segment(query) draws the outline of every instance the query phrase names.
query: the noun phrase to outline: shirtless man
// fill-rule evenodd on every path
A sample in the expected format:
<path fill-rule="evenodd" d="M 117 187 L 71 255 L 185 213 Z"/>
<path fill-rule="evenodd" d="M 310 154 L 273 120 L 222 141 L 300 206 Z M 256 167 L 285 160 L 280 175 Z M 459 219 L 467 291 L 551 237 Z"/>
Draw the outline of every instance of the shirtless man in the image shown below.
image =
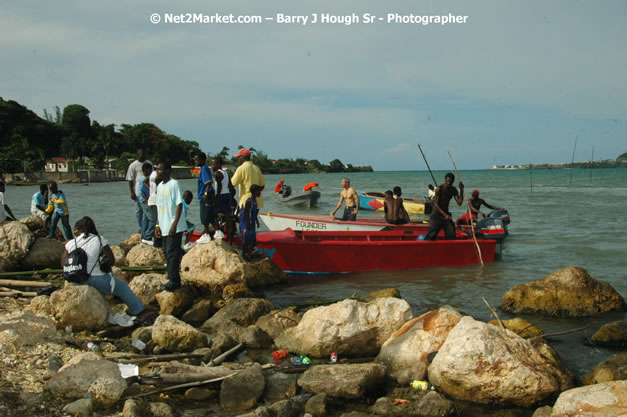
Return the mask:
<path fill-rule="evenodd" d="M 339 202 L 336 207 L 330 214 L 332 218 L 339 209 L 344 201 L 346 201 L 346 205 L 344 211 L 343 216 L 341 220 L 346 221 L 356 221 L 356 216 L 359 210 L 359 199 L 354 189 L 350 185 L 350 180 L 347 178 L 343 178 L 341 183 L 343 188 Z"/>
<path fill-rule="evenodd" d="M 384 206 L 385 216 L 386 223 L 398 225 L 401 224 L 405 224 L 409 222 L 409 216 L 403 205 L 402 200 L 399 194 L 398 198 L 394 198 L 393 192 L 389 190 L 385 192 Z M 394 187 L 396 192 L 398 188 L 398 193 L 401 194 L 400 187 Z"/>
<path fill-rule="evenodd" d="M 472 215 L 472 219 L 476 220 L 479 213 L 484 219 L 486 216 L 484 213 L 480 211 L 480 207 L 483 205 L 487 207 L 492 210 L 504 210 L 504 208 L 496 207 L 489 204 L 486 201 L 479 197 L 479 191 L 475 189 L 472 193 L 471 198 L 467 202 L 469 208 Z M 468 211 L 458 218 L 457 223 L 459 225 L 465 224 L 469 224 L 470 215 L 469 216 Z"/>
<path fill-rule="evenodd" d="M 464 185 L 460 180 L 459 185 L 461 196 L 456 188 L 452 185 L 455 178 L 453 174 L 449 172 L 445 176 L 445 183 L 436 188 L 433 206 L 434 209 L 430 217 L 429 230 L 424 240 L 436 240 L 437 235 L 441 228 L 445 229 L 446 240 L 455 240 L 455 225 L 452 220 L 449 210 L 449 203 L 453 196 L 460 207 L 463 201 L 463 195 Z"/>

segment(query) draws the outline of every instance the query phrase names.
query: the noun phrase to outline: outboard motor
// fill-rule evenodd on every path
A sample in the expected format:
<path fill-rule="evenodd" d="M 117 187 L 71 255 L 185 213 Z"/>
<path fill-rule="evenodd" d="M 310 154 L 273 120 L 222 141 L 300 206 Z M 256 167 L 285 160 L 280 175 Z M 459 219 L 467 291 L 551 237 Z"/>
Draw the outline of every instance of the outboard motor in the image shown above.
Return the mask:
<path fill-rule="evenodd" d="M 281 190 L 281 194 L 282 194 L 284 198 L 289 196 L 292 192 L 292 190 L 291 186 L 287 185 L 282 185 Z"/>
<path fill-rule="evenodd" d="M 490 212 L 487 217 L 493 218 L 503 218 L 505 225 L 511 224 L 510 223 L 510 219 L 509 212 L 506 210 L 496 210 Z"/>
<path fill-rule="evenodd" d="M 507 233 L 505 220 L 501 217 L 487 217 L 477 221 L 475 228 L 477 235 L 484 239 L 493 239 L 497 242 L 495 255 L 498 260 L 502 259 L 502 247 L 503 239 L 506 237 Z"/>

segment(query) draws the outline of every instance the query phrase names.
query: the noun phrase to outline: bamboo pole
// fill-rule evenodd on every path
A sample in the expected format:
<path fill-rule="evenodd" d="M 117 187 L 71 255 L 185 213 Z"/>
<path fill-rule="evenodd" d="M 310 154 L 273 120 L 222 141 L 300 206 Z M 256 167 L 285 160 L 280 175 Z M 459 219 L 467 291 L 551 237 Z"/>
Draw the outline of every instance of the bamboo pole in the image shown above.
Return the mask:
<path fill-rule="evenodd" d="M 472 220 L 472 214 L 466 197 L 465 196 L 465 190 L 462 195 L 465 200 L 466 200 L 469 217 L 469 219 L 471 226 L 471 231 L 473 239 L 477 252 L 480 262 L 481 266 L 484 266 L 484 263 L 482 257 L 481 251 L 476 238 L 474 224 Z M 447 150 L 449 156 L 453 164 L 456 173 L 459 180 L 459 182 L 463 182 L 457 168 L 454 160 L 449 150 Z"/>
<path fill-rule="evenodd" d="M 50 286 L 50 283 L 46 281 L 34 281 L 14 280 L 0 279 L 0 286 L 15 287 L 41 287 L 39 288 Z"/>
<path fill-rule="evenodd" d="M 437 187 L 438 185 L 428 163 L 428 162 L 422 149 L 420 144 L 418 144 L 418 147 L 425 163 L 431 176 L 434 183 L 434 186 Z"/>
<path fill-rule="evenodd" d="M 573 175 L 574 165 L 574 160 L 576 147 L 578 138 L 576 137 L 573 150 L 571 162 L 571 166 L 570 179 L 569 186 L 573 185 L 572 184 Z"/>
<path fill-rule="evenodd" d="M 530 189 L 532 193 L 533 191 L 533 166 L 530 162 Z"/>
<path fill-rule="evenodd" d="M 16 277 L 20 276 L 25 277 L 37 275 L 52 274 L 62 274 L 64 270 L 60 269 L 55 269 L 48 268 L 40 270 L 22 271 L 4 272 L 0 272 L 0 277 Z M 123 271 L 139 272 L 143 272 L 158 271 L 167 270 L 167 267 L 164 265 L 152 265 L 148 266 L 123 266 L 119 269 Z"/>

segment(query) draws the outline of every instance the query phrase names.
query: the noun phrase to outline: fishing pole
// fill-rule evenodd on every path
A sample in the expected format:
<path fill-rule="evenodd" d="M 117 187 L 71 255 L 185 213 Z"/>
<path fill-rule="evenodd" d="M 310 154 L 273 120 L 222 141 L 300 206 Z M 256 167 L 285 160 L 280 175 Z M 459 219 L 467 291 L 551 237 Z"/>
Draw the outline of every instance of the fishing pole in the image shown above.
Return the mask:
<path fill-rule="evenodd" d="M 425 156 L 424 152 L 423 152 L 420 144 L 418 144 L 418 147 L 425 163 L 431 176 L 435 186 L 437 187 L 438 185 L 432 172 Z"/>

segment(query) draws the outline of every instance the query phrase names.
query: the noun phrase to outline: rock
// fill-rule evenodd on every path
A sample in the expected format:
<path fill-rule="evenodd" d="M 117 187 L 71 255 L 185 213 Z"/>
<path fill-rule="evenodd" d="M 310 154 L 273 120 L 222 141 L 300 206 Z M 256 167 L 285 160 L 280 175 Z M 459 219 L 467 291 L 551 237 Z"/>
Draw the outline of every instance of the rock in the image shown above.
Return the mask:
<path fill-rule="evenodd" d="M 613 381 L 571 389 L 560 394 L 553 407 L 551 417 L 607 417 L 624 416 L 627 412 L 627 401 L 626 397 L 627 389 L 627 381 Z"/>
<path fill-rule="evenodd" d="M 251 263 L 244 261 L 235 249 L 230 246 L 227 242 L 220 240 L 194 246 L 183 258 L 181 264 L 181 276 L 183 280 L 191 283 L 198 287 L 207 289 L 216 294 L 220 294 L 226 285 L 242 283 L 251 288 L 279 283 L 286 281 L 286 275 L 267 257 Z"/>
<path fill-rule="evenodd" d="M 185 286 L 173 292 L 167 291 L 162 291 L 156 294 L 156 299 L 160 307 L 160 315 L 168 315 L 179 316 L 187 310 L 193 303 L 195 295 L 193 289 L 188 286 Z"/>
<path fill-rule="evenodd" d="M 300 312 L 297 312 L 295 307 L 290 307 L 284 310 L 275 310 L 261 317 L 257 320 L 256 325 L 266 332 L 272 339 L 276 339 L 284 330 L 296 326 L 300 321 L 304 313 Z"/>
<path fill-rule="evenodd" d="M 395 298 L 401 298 L 399 288 L 387 288 L 374 292 L 363 297 L 365 302 L 369 302 L 374 300 L 378 298 L 386 298 L 390 297 Z"/>
<path fill-rule="evenodd" d="M 156 301 L 156 294 L 162 291 L 163 287 L 168 281 L 167 277 L 163 274 L 145 273 L 133 278 L 129 285 L 131 290 L 134 292 L 144 305 L 149 305 Z"/>
<path fill-rule="evenodd" d="M 359 411 L 350 411 L 352 412 L 343 413 L 339 416 L 342 417 L 375 417 L 374 415 L 367 413 Z"/>
<path fill-rule="evenodd" d="M 142 417 L 141 409 L 143 408 L 139 401 L 133 399 L 129 399 L 125 401 L 122 413 L 123 417 Z"/>
<path fill-rule="evenodd" d="M 299 417 L 302 411 L 303 407 L 296 402 L 289 399 L 285 399 L 277 402 L 273 404 L 269 407 L 272 413 L 277 417 Z"/>
<path fill-rule="evenodd" d="M 439 393 L 431 391 L 427 393 L 414 405 L 414 412 L 411 414 L 417 417 L 446 417 L 453 416 L 457 413 L 454 404 Z"/>
<path fill-rule="evenodd" d="M 208 299 L 196 299 L 194 303 L 191 308 L 186 311 L 180 318 L 187 323 L 202 323 L 206 321 L 217 309 L 214 304 L 212 300 Z"/>
<path fill-rule="evenodd" d="M 596 345 L 616 347 L 623 347 L 627 346 L 627 322 L 623 321 L 616 321 L 604 325 L 591 337 L 591 341 Z"/>
<path fill-rule="evenodd" d="M 27 270 L 49 268 L 59 268 L 61 265 L 61 260 L 64 250 L 64 244 L 55 239 L 50 239 L 46 237 L 37 238 L 21 262 L 21 268 Z"/>
<path fill-rule="evenodd" d="M 27 226 L 17 221 L 0 223 L 0 272 L 10 272 L 15 271 L 18 265 L 27 254 L 30 247 L 34 239 Z"/>
<path fill-rule="evenodd" d="M 236 298 L 254 298 L 254 295 L 250 289 L 243 283 L 239 283 L 235 284 L 232 284 L 225 286 L 222 292 L 222 298 L 225 300 L 230 300 Z"/>
<path fill-rule="evenodd" d="M 552 410 L 552 406 L 544 406 L 535 410 L 534 415 L 533 413 L 532 417 L 551 417 Z"/>
<path fill-rule="evenodd" d="M 7 353 L 11 353 L 19 351 L 24 346 L 31 346 L 39 344 L 44 340 L 60 341 L 61 337 L 57 331 L 55 322 L 49 318 L 35 315 L 32 311 L 20 312 L 19 311 L 0 316 L 0 352 Z"/>
<path fill-rule="evenodd" d="M 217 392 L 212 390 L 201 388 L 194 387 L 189 389 L 185 392 L 185 399 L 193 401 L 204 401 L 215 398 L 217 396 Z"/>
<path fill-rule="evenodd" d="M 212 340 L 211 347 L 209 355 L 209 359 L 212 359 L 216 357 L 237 345 L 239 343 L 229 335 L 224 333 L 218 333 Z"/>
<path fill-rule="evenodd" d="M 50 296 L 46 295 L 37 296 L 32 299 L 30 303 L 25 309 L 28 311 L 32 311 L 34 314 L 42 316 L 53 316 L 52 307 L 50 304 Z"/>
<path fill-rule="evenodd" d="M 346 356 L 361 356 L 376 355 L 385 341 L 408 320 L 412 318 L 411 308 L 405 300 L 394 298 L 379 298 L 369 303 L 363 303 L 349 299 L 327 306 L 320 307 L 307 311 L 298 325 L 288 329 L 275 339 L 275 344 L 279 347 L 289 351 L 303 353 L 316 357 L 327 357 L 333 352 Z"/>
<path fill-rule="evenodd" d="M 147 343 L 151 340 L 152 340 L 152 326 L 146 326 L 144 327 L 140 327 L 136 329 L 132 332 L 131 338 L 132 340 L 137 339 L 141 340 L 142 342 Z"/>
<path fill-rule="evenodd" d="M 376 363 L 366 363 L 362 364 L 317 365 L 308 369 L 298 380 L 298 384 L 307 391 L 314 393 L 324 393 L 332 397 L 349 398 L 359 398 L 368 392 L 379 388 L 379 385 L 384 384 L 386 371 L 384 366 Z"/>
<path fill-rule="evenodd" d="M 133 247 L 140 244 L 141 242 L 141 235 L 140 233 L 136 233 L 129 236 L 119 245 L 122 250 L 127 254 Z"/>
<path fill-rule="evenodd" d="M 222 408 L 228 411 L 240 411 L 247 410 L 254 407 L 261 398 L 265 388 L 265 380 L 263 375 L 261 366 L 256 364 L 239 372 L 235 375 L 224 380 L 221 385 L 220 396 L 220 404 Z"/>
<path fill-rule="evenodd" d="M 277 372 L 270 375 L 266 378 L 266 385 L 263 397 L 267 401 L 272 403 L 278 401 L 288 399 L 296 395 L 298 387 L 297 385 L 298 375 L 294 374 L 286 374 L 281 372 Z"/>
<path fill-rule="evenodd" d="M 453 397 L 458 399 L 481 403 L 531 407 L 572 386 L 572 380 L 569 375 L 554 363 L 538 352 L 531 343 L 508 330 L 503 330 L 465 316 L 453 329 L 428 368 L 429 381 L 440 390 Z"/>
<path fill-rule="evenodd" d="M 438 351 L 446 339 L 449 333 L 462 318 L 458 312 L 450 307 L 443 307 L 438 310 L 428 312 L 407 322 L 384 343 L 375 361 L 386 366 L 388 375 L 396 380 L 400 385 L 408 385 L 412 380 L 424 380 L 429 362 L 427 357 L 430 353 Z"/>
<path fill-rule="evenodd" d="M 164 265 L 166 262 L 162 249 L 154 247 L 150 245 L 141 243 L 140 244 L 132 247 L 127 253 L 126 258 L 126 262 L 128 266 L 143 266 Z"/>
<path fill-rule="evenodd" d="M 517 317 L 513 319 L 507 320 L 502 320 L 504 327 L 512 331 L 517 334 L 521 337 L 527 339 L 536 336 L 542 335 L 544 332 L 535 326 L 531 323 L 523 319 Z M 495 326 L 499 326 L 497 320 L 492 320 L 487 323 Z"/>
<path fill-rule="evenodd" d="M 312 397 L 306 402 L 305 407 L 305 412 L 310 414 L 314 417 L 323 417 L 327 415 L 327 396 L 324 392 L 320 394 L 317 394 Z"/>
<path fill-rule="evenodd" d="M 568 317 L 584 317 L 611 311 L 625 311 L 625 302 L 623 298 L 609 283 L 593 279 L 584 268 L 570 266 L 557 271 L 540 280 L 523 285 L 518 285 L 506 292 L 501 302 L 501 308 L 511 313 L 538 313 L 551 316 Z"/>
<path fill-rule="evenodd" d="M 81 398 L 86 394 L 90 394 L 96 406 L 101 407 L 110 407 L 120 399 L 127 386 L 126 381 L 122 378 L 117 364 L 104 360 L 90 360 L 83 357 L 76 361 L 72 360 L 62 367 L 44 386 L 44 390 L 62 398 L 75 399 Z"/>
<path fill-rule="evenodd" d="M 275 309 L 274 305 L 267 300 L 258 298 L 241 298 L 230 301 L 207 321 L 203 324 L 202 328 L 213 328 L 218 326 L 221 322 L 228 321 L 232 322 L 241 326 L 246 326 L 254 324 L 262 315 L 266 314 Z"/>
<path fill-rule="evenodd" d="M 50 302 L 54 316 L 63 327 L 70 325 L 75 330 L 94 329 L 102 329 L 108 325 L 108 321 L 109 305 L 102 295 L 94 288 L 87 285 L 77 285 L 54 291 L 50 297 Z"/>
<path fill-rule="evenodd" d="M 63 413 L 69 414 L 74 417 L 88 417 L 92 415 L 93 409 L 93 402 L 91 398 L 83 398 L 66 405 L 63 409 Z"/>
<path fill-rule="evenodd" d="M 25 225 L 34 236 L 35 237 L 47 237 L 49 233 L 49 228 L 44 228 L 44 220 L 37 216 L 31 216 L 24 218 L 20 219 L 19 222 Z"/>
<path fill-rule="evenodd" d="M 48 370 L 54 373 L 58 372 L 59 370 L 63 365 L 63 361 L 61 357 L 55 354 L 50 354 L 48 357 Z"/>
<path fill-rule="evenodd" d="M 199 348 L 208 346 L 207 335 L 197 330 L 188 324 L 181 321 L 170 315 L 160 315 L 153 324 L 152 329 L 152 340 L 160 346 L 171 352 L 192 351 Z"/>
<path fill-rule="evenodd" d="M 154 403 L 149 403 L 148 408 L 149 413 L 154 417 L 174 417 L 175 414 L 171 406 L 165 403 L 161 402 Z"/>
<path fill-rule="evenodd" d="M 599 364 L 584 377 L 584 384 L 588 385 L 621 380 L 627 380 L 627 352 L 623 352 L 614 355 Z"/>
<path fill-rule="evenodd" d="M 254 325 L 244 327 L 227 320 L 220 322 L 217 326 L 210 328 L 211 332 L 219 335 L 222 334 L 227 335 L 239 343 L 242 343 L 251 348 L 266 348 L 272 346 L 273 342 L 272 338 L 260 328 Z"/>
<path fill-rule="evenodd" d="M 126 252 L 119 246 L 115 245 L 110 247 L 113 253 L 115 260 L 114 265 L 117 267 L 121 267 L 126 265 Z"/>

